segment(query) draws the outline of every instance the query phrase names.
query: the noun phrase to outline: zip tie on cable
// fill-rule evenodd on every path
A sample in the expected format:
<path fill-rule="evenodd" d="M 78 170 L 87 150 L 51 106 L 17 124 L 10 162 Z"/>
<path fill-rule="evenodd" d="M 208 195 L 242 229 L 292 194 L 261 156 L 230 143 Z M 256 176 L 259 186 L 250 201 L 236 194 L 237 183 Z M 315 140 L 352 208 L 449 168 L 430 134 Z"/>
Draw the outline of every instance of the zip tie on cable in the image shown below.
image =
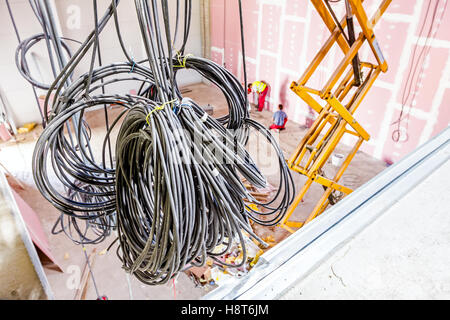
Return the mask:
<path fill-rule="evenodd" d="M 130 73 L 132 73 L 134 70 L 134 68 L 136 64 L 133 57 L 131 59 L 133 63 L 131 68 L 129 72 Z"/>
<path fill-rule="evenodd" d="M 150 125 L 149 118 L 152 114 L 154 112 L 158 110 L 162 110 L 164 109 L 166 105 L 176 102 L 177 99 L 173 99 L 173 100 L 166 102 L 160 106 L 155 107 L 154 109 L 147 114 L 146 119 L 146 123 L 147 121 L 148 125 Z"/>
<path fill-rule="evenodd" d="M 203 122 L 206 122 L 208 118 L 208 114 L 205 112 L 200 120 Z"/>
<path fill-rule="evenodd" d="M 180 65 L 175 65 L 172 67 L 182 68 L 186 68 L 186 61 L 188 57 L 193 57 L 194 55 L 192 54 L 188 54 L 184 56 L 183 61 L 181 59 L 181 55 L 178 51 L 177 53 L 177 57 L 179 64 Z"/>

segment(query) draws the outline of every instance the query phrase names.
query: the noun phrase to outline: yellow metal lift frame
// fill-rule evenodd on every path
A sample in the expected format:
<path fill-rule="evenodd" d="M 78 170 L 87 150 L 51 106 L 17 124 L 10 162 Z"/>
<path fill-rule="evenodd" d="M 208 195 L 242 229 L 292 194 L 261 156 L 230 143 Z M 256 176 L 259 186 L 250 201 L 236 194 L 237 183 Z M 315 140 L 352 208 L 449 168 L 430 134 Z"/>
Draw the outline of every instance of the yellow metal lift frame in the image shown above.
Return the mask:
<path fill-rule="evenodd" d="M 352 190 L 338 183 L 351 161 L 363 142 L 370 140 L 370 135 L 354 117 L 353 115 L 380 73 L 387 71 L 388 67 L 376 39 L 373 29 L 393 0 L 384 0 L 381 4 L 373 17 L 369 20 L 362 4 L 363 0 L 348 0 L 352 14 L 356 17 L 362 31 L 350 46 L 327 8 L 325 0 L 310 0 L 330 31 L 331 35 L 317 54 L 303 75 L 297 82 L 293 82 L 290 88 L 314 110 L 319 114 L 317 118 L 302 140 L 293 154 L 288 160 L 288 164 L 291 169 L 306 176 L 307 180 L 297 195 L 279 226 L 293 233 L 297 229 L 308 223 L 323 212 L 329 204 L 329 198 L 333 191 L 338 191 L 345 195 L 351 194 Z M 336 42 L 345 56 L 323 88 L 319 90 L 308 87 L 307 83 Z M 332 180 L 322 176 L 322 169 L 344 134 L 355 135 L 358 139 Z M 304 222 L 290 221 L 291 216 L 311 186 L 313 182 L 320 184 L 324 187 L 325 191 L 316 206 Z M 359 64 L 361 72 L 366 71 L 367 74 L 359 86 L 355 87 L 355 78 L 351 63 L 367 40 L 377 64 L 365 62 Z M 343 31 L 347 25 L 347 21 L 344 17 L 340 22 Z M 348 102 L 343 101 L 354 88 L 354 93 L 350 94 Z M 324 107 L 315 99 L 322 99 Z"/>

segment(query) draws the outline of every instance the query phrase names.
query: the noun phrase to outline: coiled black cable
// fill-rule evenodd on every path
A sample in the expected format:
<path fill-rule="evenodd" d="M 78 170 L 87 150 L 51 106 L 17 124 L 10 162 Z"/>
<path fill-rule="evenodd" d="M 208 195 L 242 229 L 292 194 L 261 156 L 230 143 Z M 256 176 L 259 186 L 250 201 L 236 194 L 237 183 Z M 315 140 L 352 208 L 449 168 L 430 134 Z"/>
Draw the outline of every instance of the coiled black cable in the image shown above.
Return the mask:
<path fill-rule="evenodd" d="M 241 229 L 243 229 L 253 237 L 263 243 L 253 232 L 249 224 L 244 206 L 243 197 L 250 197 L 238 176 L 238 172 L 260 186 L 265 185 L 265 179 L 254 171 L 255 167 L 242 145 L 238 143 L 225 145 L 221 142 L 227 139 L 223 131 L 212 136 L 210 127 L 214 126 L 222 128 L 216 120 L 210 117 L 203 120 L 200 115 L 205 113 L 191 101 L 183 100 L 176 115 L 170 107 L 159 110 L 157 105 L 150 101 L 147 105 L 137 105 L 130 110 L 123 123 L 117 141 L 117 172 L 116 179 L 118 226 L 120 245 L 119 256 L 124 264 L 124 268 L 145 283 L 152 284 L 165 283 L 174 274 L 184 268 L 187 263 L 203 265 L 207 256 L 219 256 L 229 249 L 233 240 L 237 238 L 245 253 L 245 242 Z M 227 249 L 220 253 L 214 253 L 214 248 L 223 243 Z M 242 152 L 235 153 L 235 147 Z M 234 158 L 225 159 L 228 155 Z M 245 263 L 245 259 L 237 267 Z"/>
<path fill-rule="evenodd" d="M 225 266 L 238 267 L 246 263 L 245 234 L 266 245 L 253 231 L 249 219 L 264 225 L 273 225 L 280 221 L 293 198 L 294 190 L 292 179 L 281 150 L 268 130 L 250 118 L 245 89 L 231 72 L 209 60 L 184 54 L 189 32 L 192 5 L 190 0 L 184 0 L 184 30 L 180 49 L 175 51 L 171 34 L 167 0 L 159 1 L 134 0 L 147 59 L 137 62 L 126 52 L 117 17 L 119 0 L 113 0 L 104 16 L 95 23 L 95 27 L 49 88 L 56 96 L 50 105 L 49 94 L 45 103 L 45 113 L 48 117 L 48 124 L 38 141 L 33 156 L 33 174 L 38 190 L 62 213 L 53 230 L 54 233 L 64 232 L 77 243 L 100 243 L 117 228 L 119 244 L 116 250 L 125 270 L 147 284 L 153 285 L 165 283 L 188 264 L 203 265 L 208 256 Z M 265 188 L 267 181 L 245 148 L 252 130 L 257 130 L 273 147 L 277 155 L 280 174 L 278 190 L 273 198 L 266 203 L 258 203 L 242 183 L 243 177 L 255 187 Z M 218 87 L 227 99 L 229 114 L 218 119 L 209 116 L 193 101 L 182 96 L 176 81 L 176 74 L 182 67 L 195 70 Z M 93 68 L 100 34 L 111 17 L 114 17 L 117 35 L 127 61 Z M 83 117 L 86 111 L 102 106 L 112 106 L 123 108 L 107 127 L 100 156 L 90 146 L 91 135 L 88 122 Z M 68 85 L 67 81 L 90 47 L 94 48 L 89 71 Z M 139 88 L 137 95 L 104 93 L 115 84 L 126 81 L 135 82 Z M 235 244 L 239 244 L 245 255 L 238 265 L 230 265 L 219 259 Z M 115 155 L 108 160 L 109 141 L 115 141 Z M 254 211 L 247 202 L 262 205 L 264 212 Z M 159 13 L 164 13 L 164 24 L 160 26 Z M 120 126 L 117 138 L 111 133 Z M 223 249 L 217 252 L 218 245 L 224 245 Z M 69 127 L 74 128 L 75 135 L 70 133 Z"/>

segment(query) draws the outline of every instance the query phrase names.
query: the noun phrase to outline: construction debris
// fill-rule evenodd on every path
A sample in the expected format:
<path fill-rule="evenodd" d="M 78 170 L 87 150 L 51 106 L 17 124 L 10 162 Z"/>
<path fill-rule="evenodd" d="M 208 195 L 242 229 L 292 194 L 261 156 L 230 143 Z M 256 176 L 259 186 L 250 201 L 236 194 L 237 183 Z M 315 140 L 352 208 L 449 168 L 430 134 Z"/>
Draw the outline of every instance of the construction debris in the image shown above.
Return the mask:
<path fill-rule="evenodd" d="M 208 257 L 205 265 L 201 267 L 192 267 L 185 271 L 185 272 L 197 286 L 214 285 L 219 285 L 231 278 L 237 277 L 241 277 L 250 271 L 257 263 L 260 257 L 264 252 L 247 234 L 245 237 L 245 247 L 247 259 L 241 267 L 229 267 L 224 264 L 237 266 L 243 262 L 244 252 L 240 244 L 234 244 L 228 252 L 221 256 L 217 257 L 218 262 Z M 218 253 L 223 252 L 227 247 L 222 244 L 215 248 L 214 253 Z"/>
<path fill-rule="evenodd" d="M 34 123 L 29 123 L 25 124 L 17 130 L 19 134 L 27 133 L 31 131 L 36 127 L 36 123 L 32 122 Z"/>
<path fill-rule="evenodd" d="M 202 285 L 209 284 L 210 284 L 212 280 L 211 271 L 211 267 L 209 266 L 204 266 L 202 267 L 192 267 L 186 271 L 186 274 L 191 277 L 195 278 L 196 281 L 193 282 L 197 282 Z"/>

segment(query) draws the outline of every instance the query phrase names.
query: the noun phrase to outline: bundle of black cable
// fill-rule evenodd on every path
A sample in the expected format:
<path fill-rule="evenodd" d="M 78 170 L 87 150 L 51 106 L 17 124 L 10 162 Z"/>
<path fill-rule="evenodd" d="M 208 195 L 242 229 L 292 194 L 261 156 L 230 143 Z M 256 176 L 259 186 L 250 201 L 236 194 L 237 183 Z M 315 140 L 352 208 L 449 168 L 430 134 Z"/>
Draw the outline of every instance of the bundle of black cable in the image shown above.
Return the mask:
<path fill-rule="evenodd" d="M 265 179 L 257 169 L 244 147 L 227 135 L 221 124 L 207 115 L 192 101 L 183 100 L 181 104 L 174 102 L 160 106 L 152 102 L 135 105 L 126 116 L 117 137 L 116 152 L 116 193 L 118 228 L 120 246 L 118 253 L 125 270 L 133 274 L 144 283 L 153 285 L 165 283 L 188 264 L 203 265 L 207 256 L 217 257 L 228 251 L 234 240 L 240 242 L 244 253 L 243 261 L 234 267 L 242 266 L 246 260 L 245 242 L 242 230 L 246 231 L 253 237 L 264 243 L 252 232 L 242 198 L 251 198 L 241 181 L 240 174 L 262 188 L 266 183 Z M 226 245 L 222 252 L 212 252 L 220 244 Z"/>
<path fill-rule="evenodd" d="M 37 141 L 34 151 L 32 164 L 34 181 L 41 194 L 56 208 L 60 211 L 61 215 L 53 228 L 52 233 L 58 233 L 63 232 L 76 243 L 99 243 L 110 234 L 115 225 L 116 202 L 115 197 L 115 168 L 113 163 L 107 165 L 105 158 L 107 137 L 123 114 L 137 101 L 133 98 L 114 95 L 98 95 L 87 99 L 83 98 L 76 102 L 71 102 L 72 99 L 61 99 L 57 104 L 49 119 L 49 123 Z M 122 106 L 124 109 L 113 123 L 106 134 L 103 142 L 102 155 L 103 160 L 100 164 L 96 159 L 89 143 L 91 136 L 88 126 L 83 119 L 84 112 L 103 104 L 113 104 Z M 91 239 L 87 230 L 88 226 L 93 232 Z M 74 122 L 74 115 L 80 115 L 79 120 Z M 73 130 L 76 134 L 69 135 L 69 130 Z"/>
<path fill-rule="evenodd" d="M 233 130 L 234 138 L 238 139 L 242 145 L 247 145 L 250 135 L 250 131 L 253 130 L 252 134 L 263 136 L 277 156 L 278 160 L 279 176 L 276 192 L 265 202 L 254 200 L 252 202 L 265 210 L 255 210 L 254 207 L 247 205 L 246 209 L 252 220 L 262 225 L 269 226 L 277 225 L 283 218 L 286 212 L 293 200 L 295 195 L 295 188 L 294 183 L 283 153 L 279 145 L 268 129 L 256 121 L 251 119 L 249 113 L 245 90 L 234 75 L 225 68 L 210 60 L 190 55 L 182 56 L 178 55 L 173 60 L 173 64 L 176 66 L 175 73 L 184 68 L 195 70 L 205 78 L 216 86 L 223 94 L 227 101 L 228 109 L 228 114 L 217 119 L 214 123 L 214 130 L 225 130 L 224 128 Z M 218 121 L 221 124 L 220 129 L 217 125 Z M 188 122 L 185 126 L 189 126 Z"/>

